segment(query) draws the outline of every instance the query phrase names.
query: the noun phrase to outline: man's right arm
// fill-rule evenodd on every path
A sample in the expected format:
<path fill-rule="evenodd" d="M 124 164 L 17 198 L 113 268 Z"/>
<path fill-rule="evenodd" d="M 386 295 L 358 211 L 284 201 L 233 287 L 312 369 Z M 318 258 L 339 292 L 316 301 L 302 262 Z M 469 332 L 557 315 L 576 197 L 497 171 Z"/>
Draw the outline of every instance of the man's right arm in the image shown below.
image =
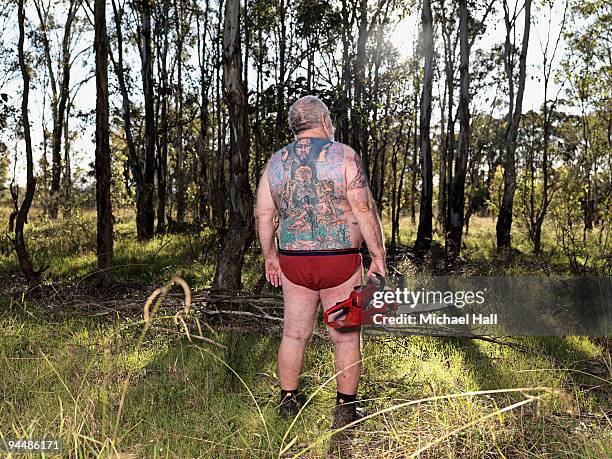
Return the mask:
<path fill-rule="evenodd" d="M 280 269 L 277 249 L 275 242 L 275 228 L 274 219 L 276 212 L 276 207 L 269 186 L 268 167 L 266 166 L 258 187 L 255 212 L 257 232 L 260 242 L 265 264 L 266 278 L 272 285 L 276 287 L 280 286 Z"/>
<path fill-rule="evenodd" d="M 358 224 L 372 258 L 372 265 L 368 273 L 369 277 L 374 271 L 386 276 L 385 259 L 385 250 L 381 223 L 371 191 L 369 187 L 366 173 L 359 155 L 351 148 L 345 147 L 347 150 L 345 156 L 345 173 L 347 198 L 353 214 Z"/>

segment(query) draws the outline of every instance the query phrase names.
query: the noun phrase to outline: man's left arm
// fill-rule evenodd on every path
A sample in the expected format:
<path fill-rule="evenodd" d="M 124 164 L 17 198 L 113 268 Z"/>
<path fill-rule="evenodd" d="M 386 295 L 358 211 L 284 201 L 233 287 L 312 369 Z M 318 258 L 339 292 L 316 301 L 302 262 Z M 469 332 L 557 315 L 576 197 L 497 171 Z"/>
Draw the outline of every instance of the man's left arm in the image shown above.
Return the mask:
<path fill-rule="evenodd" d="M 257 229 L 259 239 L 265 264 L 266 279 L 275 287 L 279 287 L 281 283 L 280 276 L 280 269 L 278 253 L 275 242 L 275 228 L 274 219 L 276 212 L 276 208 L 269 186 L 267 166 L 258 185 L 255 213 Z"/>

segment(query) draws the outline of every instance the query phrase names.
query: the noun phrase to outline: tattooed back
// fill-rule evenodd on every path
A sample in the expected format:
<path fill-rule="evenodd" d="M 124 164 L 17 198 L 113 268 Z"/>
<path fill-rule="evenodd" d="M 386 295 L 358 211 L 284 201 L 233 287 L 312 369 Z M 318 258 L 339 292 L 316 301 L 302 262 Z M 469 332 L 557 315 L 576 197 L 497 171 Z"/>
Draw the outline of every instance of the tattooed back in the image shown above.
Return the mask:
<path fill-rule="evenodd" d="M 363 239 L 346 197 L 347 188 L 363 186 L 368 186 L 363 169 L 356 153 L 347 145 L 327 139 L 306 137 L 288 144 L 273 155 L 268 165 L 268 175 L 271 192 L 279 214 L 278 236 L 280 248 L 287 250 L 323 250 L 359 247 Z M 354 161 L 358 163 L 359 174 L 347 185 L 345 177 L 345 166 L 347 161 Z"/>

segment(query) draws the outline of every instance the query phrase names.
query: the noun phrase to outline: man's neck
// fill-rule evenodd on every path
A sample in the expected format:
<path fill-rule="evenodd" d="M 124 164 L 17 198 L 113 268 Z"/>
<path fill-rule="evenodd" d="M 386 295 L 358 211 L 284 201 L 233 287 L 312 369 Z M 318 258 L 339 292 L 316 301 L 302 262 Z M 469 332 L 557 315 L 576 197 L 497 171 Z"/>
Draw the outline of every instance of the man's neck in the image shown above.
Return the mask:
<path fill-rule="evenodd" d="M 303 131 L 296 135 L 296 139 L 307 138 L 314 138 L 329 139 L 328 135 L 326 133 L 323 129 L 317 128 L 312 128 L 314 129 L 310 129 Z"/>

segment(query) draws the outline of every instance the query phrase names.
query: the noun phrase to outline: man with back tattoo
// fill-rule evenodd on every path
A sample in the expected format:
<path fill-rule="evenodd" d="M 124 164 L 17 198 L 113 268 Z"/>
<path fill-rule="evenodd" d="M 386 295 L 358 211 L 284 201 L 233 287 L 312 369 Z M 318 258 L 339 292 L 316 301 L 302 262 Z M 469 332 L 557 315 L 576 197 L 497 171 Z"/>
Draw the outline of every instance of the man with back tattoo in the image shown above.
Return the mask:
<path fill-rule="evenodd" d="M 278 151 L 269 159 L 258 187 L 256 210 L 257 229 L 265 262 L 266 278 L 276 287 L 282 286 L 284 301 L 284 320 L 283 333 L 278 355 L 278 367 L 281 391 L 280 416 L 287 417 L 296 415 L 304 398 L 299 392 L 300 374 L 302 370 L 305 348 L 313 333 L 319 304 L 326 310 L 341 300 L 346 299 L 354 288 L 362 283 L 362 259 L 359 250 L 364 240 L 372 259 L 367 276 L 377 273 L 385 275 L 385 250 L 380 221 L 360 157 L 350 146 L 334 141 L 334 129 L 327 106 L 316 96 L 305 96 L 296 101 L 289 109 L 289 125 L 296 139 Z M 342 330 L 327 327 L 334 348 L 337 394 L 332 427 L 340 428 L 361 416 L 355 405 L 361 370 L 360 332 L 358 328 Z M 278 214 L 278 229 L 274 220 Z"/>

